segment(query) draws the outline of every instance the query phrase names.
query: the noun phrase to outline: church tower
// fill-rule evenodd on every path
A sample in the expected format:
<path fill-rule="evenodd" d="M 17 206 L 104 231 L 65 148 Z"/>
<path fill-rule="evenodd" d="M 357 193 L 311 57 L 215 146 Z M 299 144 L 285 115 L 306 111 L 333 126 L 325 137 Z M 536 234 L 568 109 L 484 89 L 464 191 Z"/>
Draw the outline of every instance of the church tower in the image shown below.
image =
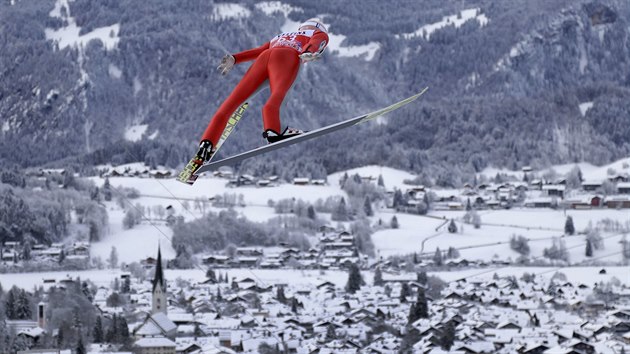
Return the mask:
<path fill-rule="evenodd" d="M 167 289 L 162 267 L 161 251 L 159 247 L 158 249 L 157 263 L 156 265 L 154 278 L 152 282 L 152 314 L 162 313 L 167 314 Z"/>

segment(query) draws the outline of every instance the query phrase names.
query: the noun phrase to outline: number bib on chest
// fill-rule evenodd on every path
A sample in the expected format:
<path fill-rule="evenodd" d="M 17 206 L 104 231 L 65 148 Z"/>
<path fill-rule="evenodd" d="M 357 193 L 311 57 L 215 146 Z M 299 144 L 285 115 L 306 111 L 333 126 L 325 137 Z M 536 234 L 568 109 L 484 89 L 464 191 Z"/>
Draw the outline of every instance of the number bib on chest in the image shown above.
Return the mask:
<path fill-rule="evenodd" d="M 299 31 L 282 33 L 274 37 L 270 42 L 270 48 L 287 47 L 292 48 L 298 51 L 298 52 L 302 52 L 302 48 L 309 42 L 315 31 L 313 30 L 308 30 L 304 31 Z"/>

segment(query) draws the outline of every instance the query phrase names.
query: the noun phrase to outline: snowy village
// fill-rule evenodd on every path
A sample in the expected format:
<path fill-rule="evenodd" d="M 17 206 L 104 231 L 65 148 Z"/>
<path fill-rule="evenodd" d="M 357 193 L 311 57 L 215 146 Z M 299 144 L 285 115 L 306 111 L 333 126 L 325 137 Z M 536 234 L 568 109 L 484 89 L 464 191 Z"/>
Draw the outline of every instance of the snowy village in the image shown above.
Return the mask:
<path fill-rule="evenodd" d="M 6 274 L 2 276 L 4 306 L 8 315 L 4 332 L 15 334 L 20 353 L 71 352 L 196 353 L 398 353 L 401 349 L 419 353 L 620 353 L 630 347 L 630 292 L 627 263 L 630 247 L 626 242 L 630 210 L 620 201 L 629 196 L 625 174 L 612 174 L 613 167 L 555 167 L 566 174 L 529 170 L 497 173 L 477 184 L 448 189 L 411 184 L 417 180 L 413 175 L 388 168 L 364 167 L 313 182 L 303 177 L 286 183 L 273 178 L 240 177 L 225 169 L 197 182 L 220 185 L 224 192 L 201 200 L 173 199 L 179 188 L 166 169 L 153 174 L 140 164 L 101 169 L 101 176 L 88 178 L 100 186 L 100 203 L 109 211 L 110 234 L 97 241 L 78 237 L 72 243 L 45 245 L 4 242 L 2 250 L 4 268 L 14 272 L 45 264 L 61 267 L 58 272 Z M 244 216 L 268 214 L 285 222 L 303 212 L 290 209 L 304 209 L 319 225 L 308 238 L 308 247 L 289 239 L 272 246 L 229 246 L 214 252 L 173 249 L 173 232 L 166 227 L 213 212 L 230 210 Z M 356 187 L 380 189 L 383 199 L 368 203 L 361 197 L 361 215 L 349 214 Z M 352 220 L 362 218 L 371 223 L 374 252 L 368 252 Z M 330 214 L 323 211 L 322 197 L 338 195 L 348 199 L 348 209 L 340 212 L 338 196 Z M 64 181 L 63 170 L 34 172 L 33 179 Z M 142 220 L 129 221 L 139 207 L 144 212 Z M 501 221 L 509 216 L 531 214 L 505 224 Z M 277 199 L 262 203 L 271 194 Z"/>
<path fill-rule="evenodd" d="M 630 354 L 630 38 L 630 3 L 626 0 L 394 0 L 273 0 L 0 0 L 0 354 Z"/>

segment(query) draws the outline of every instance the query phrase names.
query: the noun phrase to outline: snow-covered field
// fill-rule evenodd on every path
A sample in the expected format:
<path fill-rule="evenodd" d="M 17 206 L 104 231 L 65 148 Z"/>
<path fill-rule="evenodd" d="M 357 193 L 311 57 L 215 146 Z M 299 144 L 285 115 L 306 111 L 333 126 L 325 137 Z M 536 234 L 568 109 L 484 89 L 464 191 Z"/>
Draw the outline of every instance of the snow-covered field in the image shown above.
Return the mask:
<path fill-rule="evenodd" d="M 403 214 L 396 214 L 400 227 L 396 229 L 389 229 L 378 231 L 373 235 L 373 241 L 380 256 L 385 256 L 417 252 L 431 254 L 438 248 L 443 251 L 451 247 L 458 249 L 462 257 L 473 260 L 488 260 L 492 259 L 515 260 L 520 255 L 510 248 L 509 242 L 512 235 L 521 235 L 528 238 L 532 257 L 541 257 L 544 249 L 551 246 L 553 237 L 561 237 L 564 232 L 564 225 L 567 215 L 572 215 L 576 231 L 583 231 L 591 221 L 593 226 L 603 219 L 610 219 L 623 223 L 630 222 L 630 213 L 626 210 L 571 210 L 566 213 L 549 209 L 512 209 L 510 210 L 490 210 L 479 212 L 482 224 L 478 230 L 469 224 L 462 224 L 461 219 L 466 212 L 460 211 L 442 211 L 429 213 L 429 217 Z M 581 235 L 562 238 L 569 249 L 570 259 L 572 263 L 585 261 L 585 237 Z M 624 235 L 612 233 L 603 233 L 605 249 L 594 251 L 594 258 L 619 251 L 619 242 Z M 447 231 L 447 221 L 454 218 L 459 229 L 457 233 L 452 234 Z M 394 214 L 387 212 L 374 216 L 388 223 Z M 615 255 L 600 260 L 616 262 L 621 259 L 621 255 Z"/>
<path fill-rule="evenodd" d="M 372 219 L 374 225 L 380 220 L 388 225 L 393 216 L 397 217 L 400 227 L 396 229 L 382 229 L 372 236 L 378 255 L 383 257 L 414 252 L 432 254 L 438 246 L 442 251 L 452 247 L 459 249 L 462 258 L 488 260 L 494 259 L 513 260 L 520 256 L 508 246 L 512 235 L 521 235 L 530 239 L 531 257 L 541 257 L 544 249 L 551 246 L 552 238 L 562 236 L 567 216 L 572 216 L 576 230 L 580 232 L 604 219 L 614 220 L 622 224 L 630 222 L 630 213 L 626 210 L 601 209 L 587 210 L 515 209 L 508 210 L 485 210 L 479 212 L 482 225 L 480 230 L 462 222 L 465 211 L 433 211 L 427 216 L 395 214 L 390 210 L 380 209 Z M 195 200 L 205 200 L 226 194 L 242 195 L 243 205 L 234 209 L 248 219 L 257 222 L 265 222 L 277 216 L 273 208 L 268 206 L 268 202 L 294 198 L 313 203 L 320 199 L 336 196 L 347 196 L 338 183 L 345 172 L 350 176 L 357 174 L 365 178 L 369 177 L 375 180 L 382 176 L 387 190 L 407 188 L 402 181 L 415 178 L 413 174 L 386 167 L 366 166 L 329 175 L 325 186 L 299 186 L 290 184 L 268 187 L 251 186 L 235 188 L 227 187 L 227 179 L 208 176 L 200 178 L 193 188 L 171 179 L 162 180 L 128 177 L 111 177 L 110 182 L 115 189 L 121 186 L 137 189 L 142 197 L 130 201 L 148 208 L 172 206 L 177 214 L 188 220 L 201 216 L 201 212 L 195 206 Z M 175 255 L 170 246 L 171 229 L 161 223 L 150 224 L 146 222 L 130 231 L 122 229 L 123 211 L 111 202 L 110 207 L 111 233 L 101 241 L 93 245 L 92 254 L 107 260 L 112 246 L 121 245 L 118 249 L 120 261 L 129 263 L 154 254 L 159 241 L 163 246 L 165 259 Z M 623 235 L 603 233 L 605 249 L 595 251 L 594 257 L 602 257 L 601 261 L 619 261 L 619 255 L 604 256 L 617 250 Z M 563 238 L 573 264 L 584 262 L 584 235 Z M 459 230 L 454 234 L 448 233 L 446 223 L 451 219 L 455 219 Z M 99 187 L 105 181 L 100 178 L 92 178 Z M 221 210 L 212 207 L 210 202 L 206 202 L 206 210 Z M 437 193 L 448 195 L 459 192 L 453 190 Z M 319 215 L 323 220 L 329 219 L 329 215 Z M 130 169 L 140 166 L 129 165 Z M 606 165 L 597 169 L 607 169 Z"/>

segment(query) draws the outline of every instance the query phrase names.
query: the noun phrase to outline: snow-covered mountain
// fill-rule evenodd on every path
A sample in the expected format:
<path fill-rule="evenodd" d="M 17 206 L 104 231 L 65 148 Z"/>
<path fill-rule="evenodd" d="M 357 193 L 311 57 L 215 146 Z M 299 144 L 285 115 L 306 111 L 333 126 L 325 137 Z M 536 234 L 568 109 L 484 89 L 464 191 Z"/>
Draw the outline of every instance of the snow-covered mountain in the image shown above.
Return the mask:
<path fill-rule="evenodd" d="M 319 3 L 304 1 L 179 2 L 157 1 L 145 3 L 123 0 L 114 3 L 80 0 L 0 1 L 0 23 L 3 52 L 0 62 L 0 162 L 33 165 L 49 162 L 87 164 L 140 161 L 174 167 L 186 160 L 213 111 L 248 66 L 240 66 L 225 80 L 213 72 L 218 60 L 225 52 L 234 52 L 258 45 L 278 32 L 292 29 L 304 18 L 320 15 L 329 26 L 331 39 L 327 55 L 322 61 L 306 65 L 286 103 L 284 122 L 309 129 L 355 115 L 402 98 L 427 85 L 431 88 L 422 102 L 381 122 L 349 131 L 243 164 L 243 168 L 256 172 L 271 167 L 288 175 L 305 172 L 318 177 L 351 166 L 377 163 L 417 172 L 434 167 L 436 174 L 462 176 L 492 165 L 514 168 L 524 165 L 542 166 L 579 160 L 598 164 L 628 155 L 630 85 L 628 3 L 620 0 L 590 1 L 523 1 L 506 3 L 478 0 L 452 4 L 435 0 L 398 2 L 398 6 L 354 0 Z M 265 96 L 258 96 L 224 153 L 230 153 L 260 144 L 260 109 Z M 32 144 L 47 146 L 34 154 L 15 153 Z"/>

